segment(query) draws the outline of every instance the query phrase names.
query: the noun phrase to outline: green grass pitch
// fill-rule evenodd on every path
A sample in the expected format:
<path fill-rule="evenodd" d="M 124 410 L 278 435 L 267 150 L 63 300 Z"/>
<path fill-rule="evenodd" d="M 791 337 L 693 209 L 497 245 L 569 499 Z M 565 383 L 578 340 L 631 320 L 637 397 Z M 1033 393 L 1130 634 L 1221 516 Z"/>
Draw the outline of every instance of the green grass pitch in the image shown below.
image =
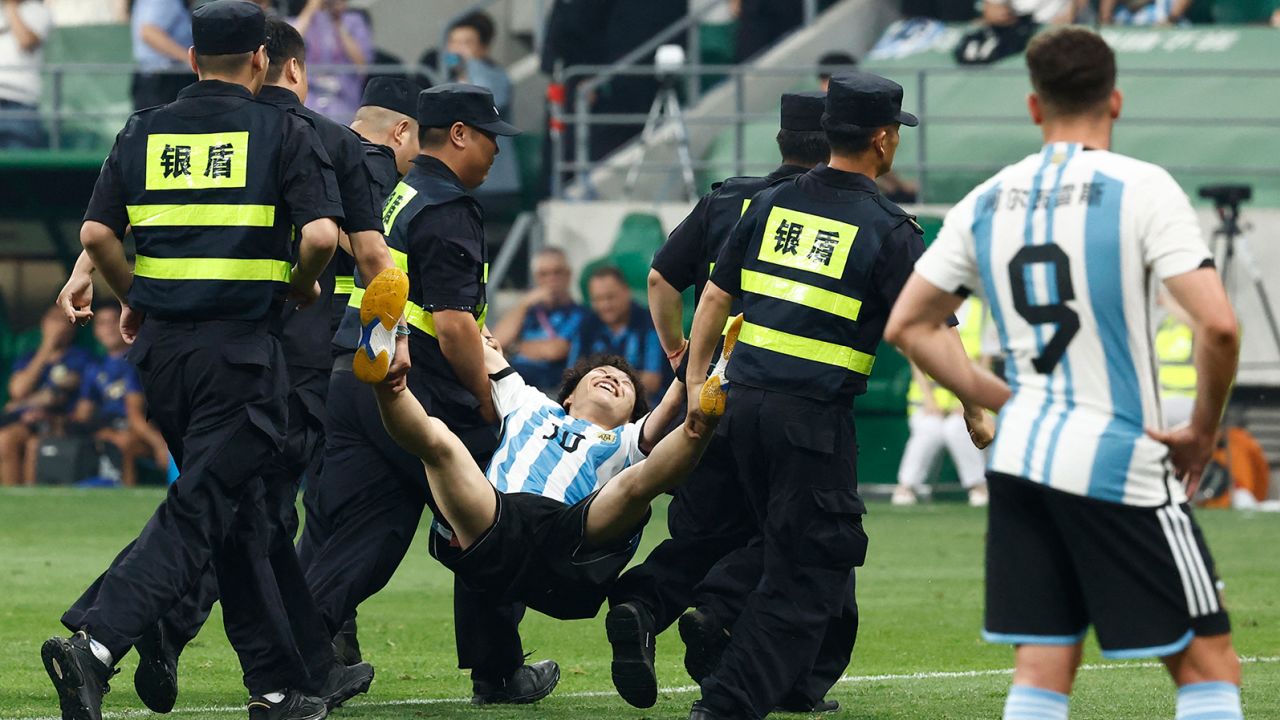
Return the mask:
<path fill-rule="evenodd" d="M 857 576 L 862 628 L 847 676 L 832 692 L 845 708 L 831 717 L 880 719 L 999 718 L 1008 682 L 1012 651 L 980 641 L 984 511 L 939 504 L 902 509 L 874 505 L 865 521 L 871 544 L 866 568 Z M 564 623 L 531 613 L 523 625 L 526 646 L 535 659 L 556 658 L 563 670 L 557 693 L 533 707 L 494 709 L 468 706 L 469 679 L 454 667 L 449 575 L 425 551 L 424 531 L 389 587 L 361 607 L 360 626 L 365 655 L 378 672 L 371 692 L 334 714 L 349 719 L 462 718 L 502 720 L 508 718 L 684 718 L 696 694 L 681 665 L 683 647 L 674 631 L 658 637 L 658 670 L 663 689 L 656 707 L 646 710 L 631 709 L 613 693 L 601 619 Z M 140 528 L 162 496 L 158 490 L 90 491 L 42 489 L 0 491 L 0 719 L 56 718 L 58 706 L 38 658 L 41 641 L 61 631 L 58 615 Z M 1244 700 L 1247 718 L 1280 718 L 1280 563 L 1277 559 L 1280 516 L 1207 511 L 1199 515 L 1224 579 L 1239 651 L 1246 658 Z M 1164 671 L 1151 663 L 1103 663 L 1091 644 L 1072 704 L 1073 719 L 1173 718 L 1174 693 Z M 177 718 L 245 718 L 238 668 L 216 615 L 182 658 Z M 126 656 L 105 705 L 108 718 L 149 717 L 131 689 L 135 655 Z M 641 556 L 664 534 L 664 502 L 649 527 Z"/>

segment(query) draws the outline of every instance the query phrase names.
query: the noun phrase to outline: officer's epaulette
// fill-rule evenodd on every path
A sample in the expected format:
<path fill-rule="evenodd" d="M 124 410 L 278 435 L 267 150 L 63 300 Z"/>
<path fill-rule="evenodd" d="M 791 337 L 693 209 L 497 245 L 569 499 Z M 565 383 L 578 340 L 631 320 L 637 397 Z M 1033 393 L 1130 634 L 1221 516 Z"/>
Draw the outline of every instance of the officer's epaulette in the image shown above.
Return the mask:
<path fill-rule="evenodd" d="M 900 225 L 904 222 L 909 223 L 918 234 L 923 235 L 924 233 L 923 227 L 917 222 L 917 216 L 907 212 L 898 205 L 887 198 L 883 194 L 877 193 L 874 196 L 877 203 L 891 215 L 902 218 L 902 221 L 897 224 Z"/>

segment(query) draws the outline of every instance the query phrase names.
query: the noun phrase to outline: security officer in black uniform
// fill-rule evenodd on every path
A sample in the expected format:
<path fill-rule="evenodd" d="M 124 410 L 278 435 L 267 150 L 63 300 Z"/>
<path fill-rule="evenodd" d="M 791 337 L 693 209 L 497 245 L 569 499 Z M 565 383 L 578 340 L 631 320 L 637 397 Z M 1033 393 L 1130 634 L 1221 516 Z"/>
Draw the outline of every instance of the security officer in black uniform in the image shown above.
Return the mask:
<path fill-rule="evenodd" d="M 267 71 L 265 16 L 256 5 L 238 0 L 215 0 L 194 12 L 192 62 L 201 79 L 171 104 L 134 113 L 101 170 L 80 237 L 86 251 L 124 306 L 121 325 L 145 388 L 149 409 L 183 472 L 142 532 L 62 619 L 74 636 L 50 638 L 42 648 L 43 663 L 58 693 L 64 718 L 97 718 L 113 665 L 212 565 L 217 575 L 228 636 L 241 659 L 251 718 L 324 718 L 324 701 L 302 695 L 297 688 L 315 684 L 297 654 L 289 599 L 308 595 L 298 569 L 283 566 L 264 541 L 275 532 L 261 469 L 278 461 L 286 438 L 288 385 L 278 331 L 285 294 L 305 302 L 318 299 L 318 278 L 334 250 L 343 213 L 331 162 L 314 131 L 304 119 L 253 99 Z M 129 265 L 120 239 L 131 224 L 137 249 L 135 265 Z M 295 228 L 300 236 L 295 265 L 291 238 Z"/>
<path fill-rule="evenodd" d="M 422 88 L 409 79 L 392 77 L 374 77 L 367 82 L 359 108 L 350 128 L 360 136 L 365 152 L 365 165 L 372 179 L 380 216 L 382 204 L 409 168 L 412 161 L 419 154 L 416 100 Z M 355 287 L 355 260 L 348 252 L 336 253 L 334 258 L 335 288 L 332 301 L 331 334 L 336 334 L 347 309 L 351 294 Z"/>
<path fill-rule="evenodd" d="M 320 277 L 320 300 L 304 308 L 288 301 L 283 310 L 282 344 L 290 383 L 288 425 L 285 453 L 267 470 L 268 501 L 285 532 L 272 543 L 272 553 L 294 553 L 293 541 L 297 531 L 296 492 L 305 472 L 314 477 L 323 450 L 324 408 L 332 362 L 330 354 L 330 303 L 334 295 L 335 263 L 347 252 L 337 252 Z M 378 185 L 366 164 L 367 153 L 357 133 L 303 106 L 308 88 L 304 42 L 297 30 L 280 18 L 269 18 L 266 24 L 269 67 L 257 100 L 303 117 L 313 126 L 334 166 L 344 214 L 342 228 L 347 236 L 339 241 L 356 252 L 366 271 L 375 272 L 392 265 L 381 230 L 381 197 L 377 192 Z M 137 647 L 140 659 L 134 685 L 144 703 L 154 712 L 169 712 L 177 699 L 177 660 L 183 649 L 199 632 L 217 598 L 216 579 L 210 569 L 200 583 L 166 614 L 153 635 L 144 637 Z M 367 664 L 353 668 L 337 667 L 332 648 L 332 638 L 307 594 L 297 611 L 311 617 L 299 639 L 299 651 L 312 675 L 327 679 L 315 692 L 332 706 L 368 689 L 374 671 Z"/>
<path fill-rule="evenodd" d="M 635 706 L 648 708 L 656 701 L 657 685 L 654 662 L 654 639 L 695 603 L 695 587 L 724 556 L 746 547 L 754 532 L 748 519 L 750 514 L 733 473 L 732 451 L 721 435 L 715 437 L 688 482 L 675 491 L 668 513 L 669 538 L 658 545 L 643 563 L 622 574 L 610 594 L 611 609 L 605 624 L 614 647 L 613 678 L 622 697 Z M 681 292 L 692 286 L 700 298 L 722 247 L 754 196 L 779 181 L 799 175 L 828 159 L 830 152 L 821 123 L 826 93 L 806 92 L 782 94 L 778 142 L 783 164 L 764 177 L 733 177 L 713 186 L 655 254 L 649 278 L 650 309 L 666 352 L 682 377 L 687 342 L 683 336 Z M 733 607 L 752 589 L 759 574 L 760 554 L 758 547 L 735 554 L 733 561 L 717 573 L 716 594 L 701 601 L 705 622 L 718 616 L 708 606 Z M 831 710 L 813 699 L 801 696 L 784 698 L 781 708 L 790 711 Z M 719 628 L 730 626 L 737 613 L 722 609 L 716 622 Z M 835 675 L 841 674 L 848 659 L 847 652 Z"/>
<path fill-rule="evenodd" d="M 498 118 L 489 90 L 450 83 L 421 92 L 416 107 L 422 153 L 384 205 L 383 222 L 394 261 L 410 275 L 410 302 L 406 310 L 412 366 L 408 385 L 465 443 L 483 467 L 497 444 L 497 425 L 482 357 L 488 257 L 479 204 L 467 192 L 482 184 L 497 151 L 494 136 L 518 132 Z M 334 631 L 355 613 L 356 607 L 386 584 L 410 546 L 424 507 L 432 504 L 421 461 L 395 444 L 385 431 L 371 389 L 352 375 L 352 358 L 362 333 L 358 309 L 362 293 L 358 286 L 334 344 L 347 352 L 335 361 L 330 391 L 324 472 L 305 497 L 308 516 L 299 550 L 307 560 L 307 578 L 325 619 Z M 497 604 L 455 582 L 455 625 L 460 667 L 473 669 L 474 703 L 531 702 L 546 696 L 558 682 L 558 668 L 550 661 L 525 666 L 518 630 L 523 607 Z"/>
<path fill-rule="evenodd" d="M 377 77 L 368 82 L 351 128 L 361 137 L 366 169 L 370 176 L 380 218 L 382 205 L 419 154 L 416 104 L 421 88 L 414 82 L 405 78 Z M 359 290 L 353 307 L 350 296 L 356 291 L 356 261 L 344 249 L 336 253 L 332 263 L 336 276 L 332 304 L 331 329 L 333 338 L 330 363 L 341 361 L 349 373 L 351 356 L 358 333 Z M 304 571 L 311 567 L 318 542 L 317 535 L 328 524 L 325 508 L 316 502 L 317 493 L 324 484 L 322 472 L 312 476 L 304 494 L 304 506 L 308 520 L 297 548 Z M 362 663 L 354 616 L 350 615 L 333 640 L 334 649 L 340 661 L 349 666 Z M 350 331 L 345 335 L 338 333 L 343 317 L 352 312 Z M 333 401 L 341 405 L 350 402 L 347 397 Z M 331 474 L 333 482 L 345 482 Z"/>
<path fill-rule="evenodd" d="M 855 436 L 850 406 L 865 387 L 889 311 L 923 249 L 922 234 L 912 217 L 880 195 L 873 179 L 891 169 L 901 125 L 916 126 L 917 118 L 901 110 L 902 87 L 868 72 L 833 77 L 822 122 L 832 151 L 830 162 L 757 194 L 723 248 L 695 316 L 689 355 L 690 368 L 706 368 L 734 297 L 741 298 L 744 322 L 728 371 L 732 400 L 719 428 L 732 449 L 735 473 L 762 537 L 763 575 L 750 594 L 718 666 L 702 683 L 703 698 L 694 704 L 690 719 L 762 718 L 812 669 L 832 620 L 845 613 L 854 590 L 852 568 L 862 565 L 868 542 L 860 520 L 866 509 L 857 493 Z M 702 383 L 690 378 L 690 424 L 701 423 L 697 400 Z"/>

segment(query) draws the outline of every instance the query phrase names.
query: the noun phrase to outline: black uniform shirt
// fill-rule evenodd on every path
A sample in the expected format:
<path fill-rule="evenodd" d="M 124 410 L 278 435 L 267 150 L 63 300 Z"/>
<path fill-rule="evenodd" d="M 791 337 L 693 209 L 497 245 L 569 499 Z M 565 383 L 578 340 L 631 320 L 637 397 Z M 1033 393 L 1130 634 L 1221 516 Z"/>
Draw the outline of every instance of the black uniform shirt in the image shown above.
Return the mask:
<path fill-rule="evenodd" d="M 695 286 L 695 298 L 700 298 L 710 274 L 710 261 L 715 259 L 727 237 L 712 237 L 711 218 L 711 205 L 723 196 L 724 185 L 718 185 L 715 189 L 700 198 L 693 210 L 670 234 L 667 240 L 655 254 L 652 265 L 673 288 L 682 291 L 691 286 Z M 782 165 L 762 179 L 760 187 L 767 187 L 778 180 L 804 173 L 808 169 L 795 165 Z"/>
<path fill-rule="evenodd" d="M 303 106 L 296 94 L 285 88 L 267 85 L 263 87 L 258 96 L 259 100 L 306 118 L 314 127 L 333 163 L 344 211 L 343 229 L 348 233 L 382 229 L 380 214 L 381 204 L 375 195 L 374 182 L 364 163 L 364 151 L 358 135 L 353 131 Z M 337 268 L 335 262 L 329 262 L 320 278 L 321 295 L 313 305 L 301 310 L 293 303 L 287 304 L 284 311 L 283 341 L 286 358 L 290 365 L 318 369 L 328 369 L 331 365 L 330 345 L 332 337 L 332 306 Z"/>
<path fill-rule="evenodd" d="M 925 248 L 921 232 L 912 217 L 882 196 L 873 180 L 864 175 L 832 169 L 824 163 L 794 180 L 798 189 L 819 202 L 854 202 L 865 199 L 869 193 L 885 213 L 899 216 L 900 220 L 883 239 L 881 247 L 872 267 L 869 291 L 863 299 L 858 319 L 858 346 L 877 344 L 881 339 L 891 309 Z M 717 286 L 736 297 L 741 295 L 740 280 L 745 253 L 757 231 L 757 222 L 764 222 L 767 216 L 764 207 L 758 210 L 753 207 L 734 230 L 719 257 L 711 279 Z M 855 394 L 865 390 L 865 380 L 855 382 Z"/>
<path fill-rule="evenodd" d="M 361 138 L 361 144 L 364 155 L 363 160 L 372 182 L 379 218 L 384 203 L 399 181 L 400 177 L 394 151 L 387 146 L 373 143 Z M 383 230 L 380 222 L 379 231 Z"/>
<path fill-rule="evenodd" d="M 469 198 L 460 198 L 443 204 L 426 207 L 413 218 L 408 230 L 408 242 L 411 267 L 410 272 L 416 275 L 422 289 L 422 305 L 427 311 L 456 310 L 477 313 L 485 302 L 484 284 L 480 281 L 486 256 L 482 219 L 476 212 L 477 204 Z M 439 175 L 450 183 L 461 184 L 449 167 L 437 159 L 423 155 L 414 160 L 415 165 L 428 172 Z"/>
<path fill-rule="evenodd" d="M 343 219 L 343 213 L 331 161 L 315 131 L 304 120 L 285 124 L 281 155 L 283 159 L 280 170 L 281 194 L 293 225 L 300 228 L 317 219 L 326 218 Z M 117 236 L 123 238 L 128 221 L 124 180 L 120 171 L 118 156 L 122 146 L 145 150 L 147 139 L 136 135 L 137 126 L 131 117 L 117 137 L 116 142 L 104 163 L 83 219 L 102 223 L 113 230 Z M 217 80 L 204 80 L 192 84 L 179 93 L 177 102 L 151 112 L 165 111 L 193 117 L 214 116 L 237 109 L 245 100 L 255 99 L 245 86 Z"/>

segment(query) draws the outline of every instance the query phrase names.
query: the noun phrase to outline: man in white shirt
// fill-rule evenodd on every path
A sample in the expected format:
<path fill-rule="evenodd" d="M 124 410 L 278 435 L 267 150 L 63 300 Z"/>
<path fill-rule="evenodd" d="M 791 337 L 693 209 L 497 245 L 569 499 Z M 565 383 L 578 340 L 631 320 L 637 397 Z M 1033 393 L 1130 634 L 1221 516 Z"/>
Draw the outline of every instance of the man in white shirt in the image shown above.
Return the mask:
<path fill-rule="evenodd" d="M 484 360 L 492 385 L 494 405 L 503 423 L 502 437 L 487 469 L 479 467 L 460 439 L 437 418 L 432 418 L 409 389 L 384 382 L 374 387 L 382 420 L 393 441 L 423 460 L 436 515 L 430 538 L 430 552 L 469 586 L 561 619 L 594 618 L 613 581 L 634 555 L 652 500 L 682 483 L 699 460 L 724 409 L 725 391 L 710 381 L 701 396 L 706 423 L 692 421 L 667 434 L 683 407 L 684 383 L 673 382 L 658 407 L 648 414 L 639 375 L 619 356 L 597 355 L 582 359 L 567 374 L 557 402 L 524 382 L 506 362 L 496 342 L 489 337 Z M 402 314 L 408 290 L 408 276 L 393 268 L 384 271 L 371 282 L 362 299 L 362 320 L 374 338 L 389 331 Z M 736 340 L 738 324 L 726 336 L 724 356 L 717 368 L 720 377 Z"/>
<path fill-rule="evenodd" d="M 14 149 L 38 147 L 44 145 L 44 133 L 37 114 L 42 84 L 40 73 L 42 62 L 42 47 L 52 26 L 49 13 L 40 0 L 0 0 L 0 149 Z"/>
<path fill-rule="evenodd" d="M 1043 25 L 1050 24 L 1069 24 L 1076 21 L 1078 13 L 1087 6 L 1087 0 L 984 0 L 983 5 L 983 20 L 986 24 L 999 27 L 1013 24 L 1020 16 L 1031 16 L 1035 23 Z"/>
<path fill-rule="evenodd" d="M 1121 106 L 1114 54 L 1098 34 L 1074 26 L 1040 34 L 1025 54 L 1034 90 L 1028 101 L 1032 118 L 1043 130 L 1045 147 L 977 187 L 949 213 L 934 245 L 921 257 L 891 316 L 885 335 L 925 371 L 965 401 L 1001 411 L 988 465 L 989 511 L 984 638 L 1016 646 L 1014 682 L 1004 710 L 1005 720 L 1064 720 L 1085 634 L 1092 624 L 1104 658 L 1160 657 L 1177 686 L 1177 719 L 1241 719 L 1240 671 L 1211 556 L 1186 502 L 1212 452 L 1237 360 L 1238 336 L 1235 317 L 1187 197 L 1164 169 L 1108 151 Z M 1170 428 L 1162 417 L 1152 344 L 1154 303 L 1161 283 L 1187 311 L 1195 338 L 1196 398 L 1190 424 Z M 945 318 L 973 291 L 989 302 L 1005 354 L 1005 381 L 944 352 Z"/>

